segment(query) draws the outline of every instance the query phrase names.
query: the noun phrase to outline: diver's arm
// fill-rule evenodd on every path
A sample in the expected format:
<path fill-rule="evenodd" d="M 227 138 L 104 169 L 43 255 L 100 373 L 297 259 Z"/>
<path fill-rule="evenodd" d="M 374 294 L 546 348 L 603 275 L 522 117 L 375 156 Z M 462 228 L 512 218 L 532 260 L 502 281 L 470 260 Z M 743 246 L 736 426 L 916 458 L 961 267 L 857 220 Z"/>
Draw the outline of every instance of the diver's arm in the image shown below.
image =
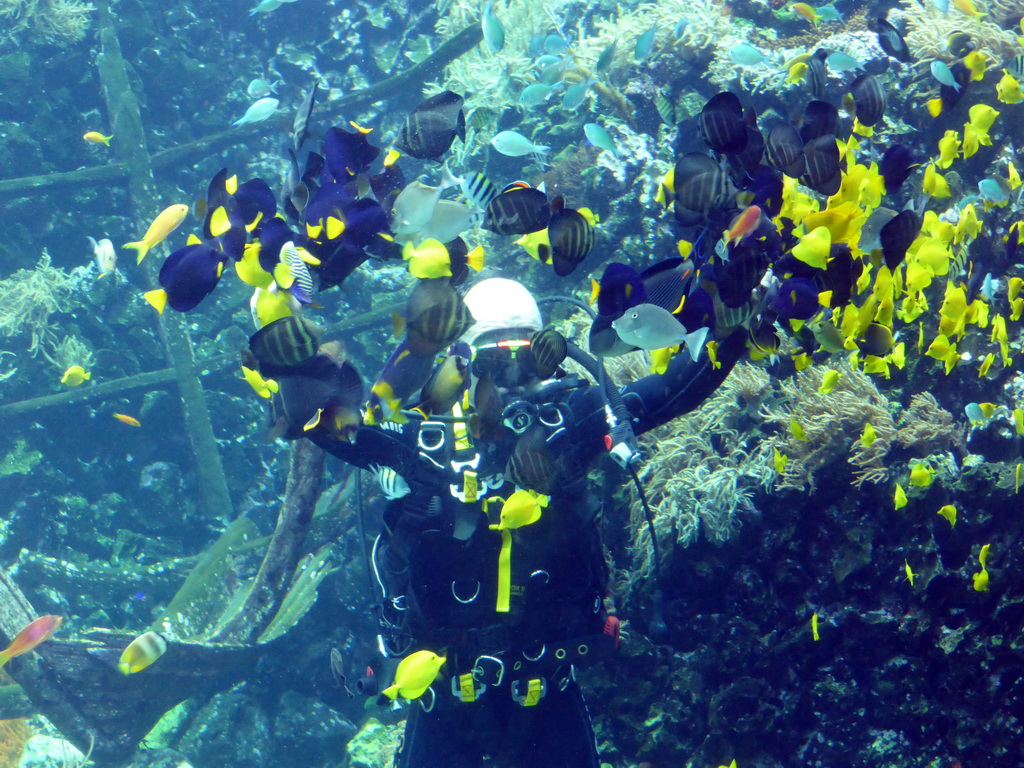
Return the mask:
<path fill-rule="evenodd" d="M 696 362 L 682 351 L 673 358 L 664 374 L 651 374 L 623 388 L 624 401 L 634 418 L 634 433 L 640 434 L 670 421 L 693 410 L 713 394 L 745 352 L 746 346 L 746 330 L 739 327 L 719 343 L 716 358 L 720 366 L 716 367 L 704 351 Z"/>
<path fill-rule="evenodd" d="M 624 404 L 631 414 L 634 433 L 639 435 L 695 409 L 716 390 L 745 352 L 746 344 L 746 331 L 740 328 L 720 343 L 716 356 L 720 366 L 716 368 L 705 352 L 696 363 L 685 353 L 676 355 L 670 363 L 665 373 L 649 375 L 623 388 L 622 392 Z M 573 466 L 586 466 L 599 454 L 605 450 L 605 436 L 609 430 L 605 408 L 605 401 L 598 386 L 590 386 L 574 391 L 567 402 L 575 417 L 571 434 L 564 438 L 567 444 L 565 449 L 574 454 Z"/>

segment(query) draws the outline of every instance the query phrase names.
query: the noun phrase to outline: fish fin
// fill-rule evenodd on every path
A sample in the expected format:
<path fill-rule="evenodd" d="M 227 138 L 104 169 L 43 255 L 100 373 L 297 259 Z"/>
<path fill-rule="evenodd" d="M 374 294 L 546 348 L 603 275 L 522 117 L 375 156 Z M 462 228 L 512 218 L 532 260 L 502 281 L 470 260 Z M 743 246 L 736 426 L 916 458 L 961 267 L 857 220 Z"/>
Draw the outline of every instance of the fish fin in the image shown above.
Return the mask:
<path fill-rule="evenodd" d="M 127 249 L 133 249 L 137 250 L 137 264 L 140 264 L 147 254 L 150 247 L 148 244 L 142 241 L 128 243 L 123 245 L 122 248 Z"/>
<path fill-rule="evenodd" d="M 162 288 L 151 291 L 145 293 L 144 296 L 147 302 L 157 310 L 159 314 L 162 314 L 166 306 L 168 296 L 166 291 Z"/>
<path fill-rule="evenodd" d="M 478 272 L 483 269 L 485 260 L 485 254 L 483 246 L 477 245 L 467 256 L 467 264 L 473 269 Z"/>
<path fill-rule="evenodd" d="M 709 329 L 707 325 L 695 331 L 688 333 L 684 336 L 684 342 L 690 354 L 692 360 L 695 362 L 699 359 L 700 352 L 702 351 Z"/>

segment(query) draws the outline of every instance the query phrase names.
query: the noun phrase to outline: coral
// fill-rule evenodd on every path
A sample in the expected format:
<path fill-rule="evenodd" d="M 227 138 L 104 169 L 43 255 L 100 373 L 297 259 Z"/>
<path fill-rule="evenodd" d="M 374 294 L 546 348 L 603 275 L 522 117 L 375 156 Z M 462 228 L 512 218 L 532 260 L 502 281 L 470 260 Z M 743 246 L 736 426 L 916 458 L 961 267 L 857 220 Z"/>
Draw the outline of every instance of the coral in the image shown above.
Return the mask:
<path fill-rule="evenodd" d="M 781 406 L 773 403 L 762 406 L 760 413 L 767 423 L 779 425 L 785 437 L 777 437 L 772 446 L 789 459 L 780 478 L 779 488 L 816 491 L 816 474 L 847 453 L 849 463 L 855 467 L 855 485 L 879 482 L 889 476 L 884 459 L 898 432 L 887 399 L 881 394 L 867 375 L 843 366 L 842 375 L 834 389 L 826 394 L 819 391 L 827 367 L 813 366 L 797 374 L 796 379 L 782 383 L 781 392 L 784 402 Z M 874 428 L 876 437 L 869 447 L 859 439 L 868 423 Z M 791 424 L 794 418 L 803 429 L 806 439 L 801 439 L 792 433 Z"/>
<path fill-rule="evenodd" d="M 901 19 L 906 21 L 906 32 L 904 36 L 912 54 L 919 66 L 926 66 L 931 60 L 940 59 L 951 62 L 953 58 L 946 46 L 946 39 L 953 31 L 962 31 L 971 35 L 978 49 L 986 54 L 995 63 L 1011 61 L 1020 49 L 1015 34 L 986 19 L 976 20 L 952 8 L 945 15 L 930 0 L 900 0 L 900 8 L 890 12 L 890 21 Z M 979 3 L 980 10 L 984 10 L 985 3 Z"/>
<path fill-rule="evenodd" d="M 74 365 L 79 365 L 88 370 L 95 363 L 95 357 L 89 345 L 76 337 L 66 335 L 60 341 L 53 344 L 52 354 L 45 349 L 42 350 L 44 357 L 54 365 L 58 370 L 63 371 Z"/>
<path fill-rule="evenodd" d="M 77 283 L 75 276 L 61 269 L 52 267 L 49 255 L 44 251 L 37 266 L 31 270 L 21 269 L 0 282 L 0 294 L 5 298 L 0 304 L 0 336 L 13 337 L 25 331 L 31 336 L 28 351 L 35 357 L 45 344 L 56 345 L 56 337 L 49 324 L 50 314 L 65 311 L 64 302 Z"/>
<path fill-rule="evenodd" d="M 24 718 L 14 720 L 0 720 L 0 768 L 17 768 L 26 743 L 33 736 L 33 732 Z"/>
<path fill-rule="evenodd" d="M 702 533 L 712 543 L 723 543 L 739 529 L 739 512 L 753 510 L 753 493 L 757 487 L 768 488 L 772 479 L 770 444 L 766 442 L 749 444 L 747 432 L 736 427 L 749 411 L 752 390 L 768 380 L 767 374 L 750 364 L 743 364 L 736 367 L 714 396 L 694 412 L 643 435 L 639 442 L 650 456 L 639 473 L 654 516 L 654 526 L 660 542 L 673 540 L 685 548 Z M 641 562 L 633 573 L 647 576 L 653 569 L 648 532 L 639 500 L 632 505 L 633 544 Z M 619 363 L 617 381 L 637 374 L 629 363 Z"/>
<path fill-rule="evenodd" d="M 42 454 L 38 451 L 29 449 L 25 439 L 18 439 L 13 448 L 0 461 L 0 477 L 17 474 L 28 474 L 42 461 Z"/>
<path fill-rule="evenodd" d="M 26 31 L 41 38 L 46 41 L 61 44 L 76 42 L 83 38 L 90 24 L 89 14 L 95 10 L 94 5 L 76 0 L 0 0 L 0 23 L 5 23 L 7 36 L 14 37 Z"/>
<path fill-rule="evenodd" d="M 942 408 L 931 393 L 926 392 L 913 395 L 908 408 L 902 416 L 896 438 L 899 444 L 920 457 L 947 451 L 954 447 L 961 448 L 965 445 L 967 428 L 965 424 L 956 424 L 951 413 Z"/>

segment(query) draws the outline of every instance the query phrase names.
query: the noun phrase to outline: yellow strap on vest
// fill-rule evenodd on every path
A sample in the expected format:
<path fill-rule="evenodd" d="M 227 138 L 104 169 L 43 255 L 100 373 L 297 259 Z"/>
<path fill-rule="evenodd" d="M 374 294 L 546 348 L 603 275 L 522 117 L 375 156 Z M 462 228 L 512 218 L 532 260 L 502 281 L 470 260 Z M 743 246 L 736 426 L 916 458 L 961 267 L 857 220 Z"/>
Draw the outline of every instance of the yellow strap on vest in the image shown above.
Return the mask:
<path fill-rule="evenodd" d="M 521 706 L 534 706 L 540 701 L 542 692 L 542 681 L 539 679 L 529 679 L 527 691 Z"/>
<path fill-rule="evenodd" d="M 465 470 L 463 473 L 463 487 L 464 501 L 467 503 L 472 503 L 477 501 L 479 495 L 478 472 L 471 470 Z"/>
<path fill-rule="evenodd" d="M 496 607 L 497 612 L 507 613 L 510 609 L 511 577 L 511 559 L 512 537 L 510 530 L 504 529 L 500 531 L 502 542 L 498 560 L 497 594 Z"/>
<path fill-rule="evenodd" d="M 455 447 L 456 451 L 468 449 L 472 447 L 472 442 L 467 421 L 454 421 L 453 432 L 455 439 Z M 463 417 L 464 411 L 457 402 L 453 409 L 453 415 L 456 417 Z"/>
<path fill-rule="evenodd" d="M 459 687 L 461 700 L 465 703 L 469 703 L 476 700 L 476 693 L 473 672 L 463 674 L 459 675 Z"/>

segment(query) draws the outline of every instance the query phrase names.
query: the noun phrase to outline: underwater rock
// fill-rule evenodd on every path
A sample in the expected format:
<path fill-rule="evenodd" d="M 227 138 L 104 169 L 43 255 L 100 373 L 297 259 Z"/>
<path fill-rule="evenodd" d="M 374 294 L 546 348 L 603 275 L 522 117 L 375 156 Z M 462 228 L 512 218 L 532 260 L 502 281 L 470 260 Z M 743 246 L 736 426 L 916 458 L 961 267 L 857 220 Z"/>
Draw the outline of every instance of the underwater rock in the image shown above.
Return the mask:
<path fill-rule="evenodd" d="M 262 748 L 271 741 L 272 731 L 268 715 L 256 700 L 239 687 L 216 696 L 199 711 L 177 746 L 195 765 L 244 765 L 250 768 L 260 768 L 271 765 L 270 756 Z"/>
<path fill-rule="evenodd" d="M 404 721 L 393 725 L 384 725 L 374 717 L 370 717 L 350 740 L 345 748 L 349 759 L 348 768 L 376 768 L 383 765 L 390 765 L 401 741 L 401 736 L 404 730 Z"/>
<path fill-rule="evenodd" d="M 355 725 L 317 700 L 305 697 L 290 690 L 281 697 L 279 711 L 273 722 L 273 743 L 281 761 L 285 761 L 289 755 L 300 754 L 311 764 L 331 764 L 344 749 L 346 744 L 358 731 Z"/>
<path fill-rule="evenodd" d="M 81 764 L 84 754 L 66 740 L 45 735 L 35 735 L 27 742 L 17 768 L 58 768 L 64 766 Z"/>

